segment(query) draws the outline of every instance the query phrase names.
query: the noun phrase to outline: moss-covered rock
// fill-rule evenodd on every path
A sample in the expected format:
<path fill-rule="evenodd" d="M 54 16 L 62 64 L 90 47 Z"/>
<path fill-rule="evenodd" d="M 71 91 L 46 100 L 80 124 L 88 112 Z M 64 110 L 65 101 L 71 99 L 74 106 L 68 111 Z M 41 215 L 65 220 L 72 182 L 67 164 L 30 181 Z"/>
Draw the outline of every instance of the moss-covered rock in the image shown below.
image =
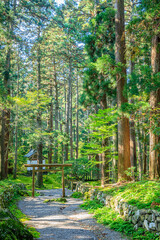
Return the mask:
<path fill-rule="evenodd" d="M 17 220 L 16 222 L 15 220 L 10 218 L 11 219 L 5 220 L 0 222 L 0 239 L 3 240 L 11 240 L 9 239 L 16 240 L 33 240 L 33 236 L 31 234 L 22 223 L 21 223 Z"/>

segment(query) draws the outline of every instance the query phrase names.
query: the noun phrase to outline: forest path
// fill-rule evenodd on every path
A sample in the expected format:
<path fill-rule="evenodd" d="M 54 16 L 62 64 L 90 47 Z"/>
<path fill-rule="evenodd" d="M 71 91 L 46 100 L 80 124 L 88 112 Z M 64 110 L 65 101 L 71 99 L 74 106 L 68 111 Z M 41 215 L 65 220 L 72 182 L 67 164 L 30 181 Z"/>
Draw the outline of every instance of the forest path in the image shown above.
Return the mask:
<path fill-rule="evenodd" d="M 79 199 L 74 199 L 69 196 L 73 193 L 71 191 L 66 189 L 67 202 L 64 204 L 57 202 L 53 202 L 43 203 L 47 199 L 60 198 L 62 194 L 62 189 L 55 189 L 51 190 L 43 190 L 37 191 L 44 196 L 39 196 L 35 198 L 28 197 L 18 202 L 18 206 L 22 211 L 25 214 L 31 218 L 27 223 L 27 224 L 36 228 L 39 233 L 40 231 L 40 236 L 39 240 L 127 240 L 127 238 L 123 238 L 119 233 L 111 230 L 103 226 L 104 225 L 97 224 L 95 219 L 93 219 L 93 216 L 86 211 L 79 208 L 79 206 L 83 201 Z"/>

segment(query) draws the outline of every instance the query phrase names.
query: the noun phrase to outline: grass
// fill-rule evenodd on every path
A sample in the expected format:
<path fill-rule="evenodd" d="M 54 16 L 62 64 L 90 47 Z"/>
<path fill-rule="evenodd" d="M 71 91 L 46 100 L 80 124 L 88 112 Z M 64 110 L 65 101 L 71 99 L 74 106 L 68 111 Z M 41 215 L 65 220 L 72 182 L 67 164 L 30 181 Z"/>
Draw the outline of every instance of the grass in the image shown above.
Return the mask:
<path fill-rule="evenodd" d="M 77 198 L 83 198 L 83 194 L 80 192 L 76 192 L 72 193 L 71 197 L 76 199 Z"/>
<path fill-rule="evenodd" d="M 44 200 L 44 203 L 53 202 L 58 202 L 63 203 L 63 204 L 67 202 L 66 198 L 56 198 L 52 199 L 48 199 Z"/>
<path fill-rule="evenodd" d="M 41 189 L 51 189 L 60 188 L 62 187 L 61 180 L 61 175 L 59 174 L 54 174 L 48 173 L 47 175 L 43 175 L 43 188 Z M 17 183 L 24 183 L 26 185 L 27 189 L 31 189 L 32 187 L 32 176 L 30 176 L 18 175 L 16 180 L 11 180 Z"/>
<path fill-rule="evenodd" d="M 136 232 L 133 225 L 133 224 L 123 220 L 121 216 L 111 208 L 104 207 L 102 203 L 99 202 L 99 200 L 95 200 L 91 201 L 92 200 L 86 200 L 81 206 L 81 208 L 87 210 L 91 213 L 93 213 L 95 218 L 96 218 L 98 223 L 109 226 L 112 229 L 116 231 L 118 231 L 130 237 L 135 240 L 159 240 L 160 238 L 156 234 L 143 230 L 145 229 L 139 228 Z"/>
<path fill-rule="evenodd" d="M 151 208 L 160 211 L 160 194 L 159 196 L 160 188 L 160 181 L 149 181 L 145 180 L 145 181 L 134 182 L 117 185 L 110 185 L 104 188 L 99 188 L 99 189 L 112 196 L 112 197 L 120 200 L 121 199 L 131 205 L 137 206 L 138 209 L 149 208 Z"/>
<path fill-rule="evenodd" d="M 4 188 L 8 188 L 10 186 L 15 183 L 21 183 L 25 184 L 26 188 L 29 190 L 33 189 L 32 188 L 32 176 L 17 175 L 17 178 L 15 179 L 11 176 L 10 175 L 8 179 L 2 180 L 0 182 L 0 193 L 3 192 Z M 62 188 L 61 179 L 61 175 L 59 174 L 48 174 L 43 176 L 43 188 L 40 189 L 51 189 Z"/>

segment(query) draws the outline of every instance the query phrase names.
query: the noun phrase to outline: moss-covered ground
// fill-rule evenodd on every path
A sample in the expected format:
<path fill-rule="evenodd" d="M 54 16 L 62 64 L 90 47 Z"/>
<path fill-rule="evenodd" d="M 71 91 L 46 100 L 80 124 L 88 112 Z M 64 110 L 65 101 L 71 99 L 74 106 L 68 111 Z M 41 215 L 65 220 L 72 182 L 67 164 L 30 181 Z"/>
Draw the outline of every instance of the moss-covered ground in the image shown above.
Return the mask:
<path fill-rule="evenodd" d="M 134 225 L 122 219 L 122 217 L 116 212 L 113 209 L 105 207 L 102 203 L 99 202 L 99 200 L 86 200 L 81 206 L 81 208 L 87 210 L 91 213 L 93 213 L 95 218 L 96 218 L 98 223 L 108 226 L 112 229 L 116 231 L 118 231 L 128 236 L 130 238 L 128 239 L 141 240 L 159 240 L 160 238 L 156 234 L 148 232 L 141 228 L 140 228 L 136 231 L 135 232 Z"/>
<path fill-rule="evenodd" d="M 87 184 L 99 190 L 103 191 L 114 198 L 118 199 L 122 199 L 126 202 L 131 205 L 137 206 L 138 209 L 148 208 L 154 209 L 160 211 L 160 181 L 153 181 L 143 180 L 145 181 L 132 182 L 128 182 L 113 184 L 109 184 L 104 187 L 105 188 L 100 187 L 100 183 L 98 180 L 97 185 L 95 181 L 93 182 L 87 182 Z M 84 185 L 86 184 L 85 182 Z"/>
<path fill-rule="evenodd" d="M 20 191 L 19 194 L 21 195 L 16 195 L 14 199 L 10 202 L 9 207 L 9 211 L 25 225 L 25 221 L 29 218 L 19 210 L 17 206 L 17 201 L 21 199 L 23 195 L 24 196 L 31 196 L 32 182 L 32 176 L 19 175 L 18 174 L 17 179 L 13 179 L 12 175 L 11 177 L 10 175 L 8 179 L 2 180 L 0 182 L 0 193 L 1 193 L 7 188 L 13 184 L 16 183 L 22 183 L 26 185 L 27 191 Z M 38 238 L 40 234 L 35 229 L 31 227 L 27 227 L 28 230 L 31 235 L 27 235 L 27 231 L 24 230 L 27 228 L 23 228 L 23 225 L 19 224 L 17 224 L 15 220 L 10 219 L 10 220 L 0 222 L 0 239 L 8 240 L 12 239 L 17 240 L 24 239 L 22 240 L 27 240 L 32 239 L 31 236 L 32 236 L 36 239 Z M 43 188 L 40 189 L 50 189 L 61 188 L 61 175 L 59 174 L 48 174 L 43 176 Z M 26 233 L 26 238 L 25 236 Z"/>
<path fill-rule="evenodd" d="M 99 186 L 99 181 L 97 185 L 96 182 L 88 182 L 88 185 L 92 186 L 92 187 L 105 192 L 108 195 L 112 196 L 112 197 L 120 200 L 121 199 L 131 205 L 135 206 L 139 209 L 147 208 L 148 209 L 155 209 L 160 211 L 160 181 L 153 181 L 143 180 L 145 181 L 133 182 L 123 182 L 115 184 L 111 184 L 107 185 L 103 188 Z M 110 208 L 104 207 L 102 203 L 99 202 L 99 200 L 87 200 L 80 206 L 84 209 L 88 210 L 92 213 L 99 223 L 109 226 L 110 228 L 123 233 L 130 237 L 131 239 L 142 240 L 156 240 L 160 239 L 160 237 L 153 233 L 148 232 L 141 228 L 136 231 L 135 232 L 134 225 L 126 221 L 116 212 Z M 74 193 L 73 196 L 77 197 L 80 193 Z"/>
<path fill-rule="evenodd" d="M 9 178 L 2 181 L 1 179 L 0 184 L 0 192 L 4 191 L 3 190 L 3 188 L 8 187 L 8 186 L 13 184 L 14 183 L 21 183 L 25 184 L 26 188 L 31 190 L 32 188 L 32 176 L 18 175 L 17 176 L 16 180 L 15 178 L 14 180 L 12 176 L 7 177 Z M 41 189 L 51 189 L 60 188 L 62 187 L 61 182 L 61 174 L 54 174 L 48 173 L 47 175 L 43 175 L 43 188 Z"/>
<path fill-rule="evenodd" d="M 112 185 L 102 189 L 103 191 L 117 199 L 122 199 L 129 204 L 137 206 L 138 209 L 149 208 L 155 209 L 160 211 L 160 181 L 146 181 L 148 180 L 144 181 L 135 182 L 120 184 Z"/>

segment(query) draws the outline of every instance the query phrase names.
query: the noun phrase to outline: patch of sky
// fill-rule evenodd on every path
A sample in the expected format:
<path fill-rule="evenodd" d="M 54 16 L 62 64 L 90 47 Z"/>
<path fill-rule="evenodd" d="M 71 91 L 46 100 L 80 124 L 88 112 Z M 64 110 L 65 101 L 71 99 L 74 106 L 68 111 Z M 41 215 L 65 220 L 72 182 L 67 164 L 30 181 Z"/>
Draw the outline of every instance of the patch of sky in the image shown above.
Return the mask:
<path fill-rule="evenodd" d="M 56 0 L 57 4 L 59 5 L 64 3 L 64 0 Z"/>

